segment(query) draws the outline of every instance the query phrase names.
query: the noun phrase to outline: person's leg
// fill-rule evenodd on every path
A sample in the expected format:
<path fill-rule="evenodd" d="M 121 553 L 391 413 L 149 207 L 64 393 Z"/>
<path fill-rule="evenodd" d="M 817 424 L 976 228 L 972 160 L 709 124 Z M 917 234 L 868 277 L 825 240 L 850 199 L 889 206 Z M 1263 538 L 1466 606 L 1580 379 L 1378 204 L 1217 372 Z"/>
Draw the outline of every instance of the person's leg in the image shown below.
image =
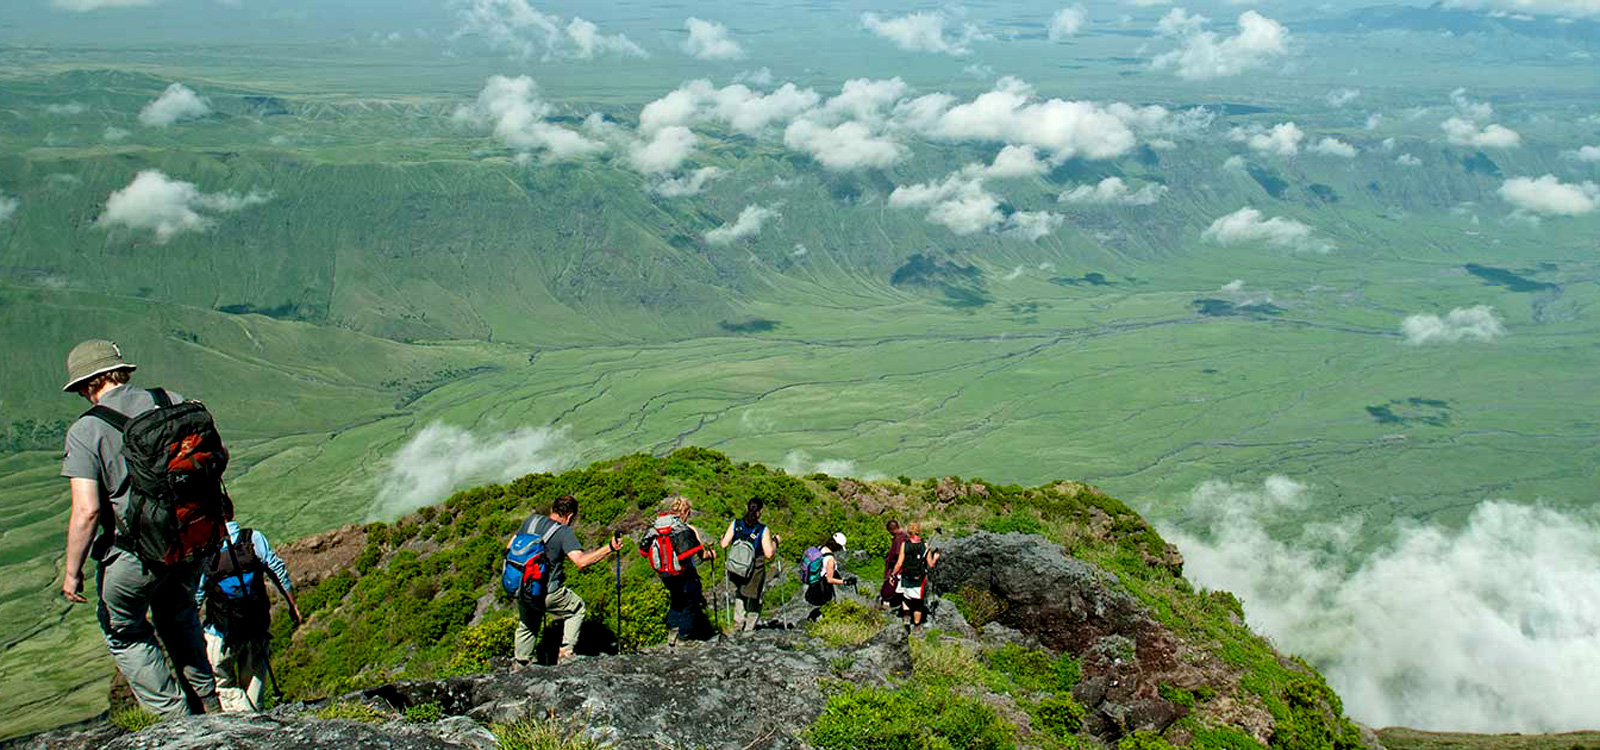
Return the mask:
<path fill-rule="evenodd" d="M 666 616 L 666 626 L 669 633 L 669 643 L 673 645 L 690 635 L 693 625 L 689 602 L 689 584 L 691 580 L 698 582 L 698 578 L 691 573 L 687 572 L 674 576 L 663 577 L 663 582 L 669 597 L 669 604 Z"/>
<path fill-rule="evenodd" d="M 129 683 L 132 692 L 140 704 L 152 712 L 167 718 L 181 717 L 189 713 L 183 694 L 173 677 L 147 617 L 151 593 L 159 582 L 133 554 L 114 549 L 97 567 L 99 601 L 97 607 L 98 620 L 110 651 L 117 666 Z"/>
<path fill-rule="evenodd" d="M 733 613 L 733 621 L 736 630 L 740 630 L 744 629 L 743 624 L 746 618 L 746 608 L 745 603 L 746 599 L 741 595 L 734 596 Z"/>
<path fill-rule="evenodd" d="M 258 712 L 265 709 L 265 694 L 267 671 L 270 667 L 270 642 L 264 641 L 250 645 L 247 649 L 245 663 L 248 667 L 240 673 L 249 675 L 243 685 L 245 697 L 249 711 Z"/>
<path fill-rule="evenodd" d="M 573 591 L 565 586 L 546 595 L 545 610 L 554 618 L 563 622 L 562 640 L 558 658 L 565 658 L 574 655 L 581 627 L 586 615 L 586 603 Z"/>
<path fill-rule="evenodd" d="M 198 562 L 185 566 L 175 566 L 161 579 L 152 595 L 150 606 L 154 626 L 176 669 L 180 688 L 192 692 L 207 713 L 222 709 L 216 694 L 214 674 L 209 660 L 195 596 L 200 571 Z"/>
<path fill-rule="evenodd" d="M 538 633 L 543 621 L 543 610 L 518 598 L 518 622 L 514 638 L 514 660 L 522 666 L 530 663 L 535 659 Z"/>
<path fill-rule="evenodd" d="M 213 667 L 217 697 L 224 712 L 237 712 L 247 710 L 245 694 L 243 687 L 246 681 L 239 677 L 240 655 L 227 647 L 221 638 L 207 631 L 204 635 L 208 659 Z"/>

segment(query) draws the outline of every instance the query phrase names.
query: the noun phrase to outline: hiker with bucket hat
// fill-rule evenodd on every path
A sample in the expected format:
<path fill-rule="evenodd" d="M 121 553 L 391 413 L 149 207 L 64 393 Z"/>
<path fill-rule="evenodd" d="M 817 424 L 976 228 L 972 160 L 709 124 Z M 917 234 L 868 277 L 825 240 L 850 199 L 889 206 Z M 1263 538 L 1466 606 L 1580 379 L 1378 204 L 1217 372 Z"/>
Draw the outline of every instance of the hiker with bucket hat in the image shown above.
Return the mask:
<path fill-rule="evenodd" d="M 71 499 L 62 594 L 70 604 L 88 603 L 82 592 L 85 561 L 96 560 L 98 619 L 112 656 L 140 704 L 162 717 L 221 711 L 212 668 L 207 657 L 195 595 L 203 561 L 221 541 L 224 507 L 230 507 L 219 483 L 228 457 L 203 406 L 161 389 L 141 390 L 128 385 L 135 367 L 112 341 L 88 340 L 74 347 L 67 356 L 68 379 L 62 390 L 82 396 L 93 407 L 71 425 L 67 433 L 61 475 L 69 479 Z M 170 669 L 162 644 L 177 670 Z M 181 495 L 171 488 L 180 484 L 186 489 Z"/>

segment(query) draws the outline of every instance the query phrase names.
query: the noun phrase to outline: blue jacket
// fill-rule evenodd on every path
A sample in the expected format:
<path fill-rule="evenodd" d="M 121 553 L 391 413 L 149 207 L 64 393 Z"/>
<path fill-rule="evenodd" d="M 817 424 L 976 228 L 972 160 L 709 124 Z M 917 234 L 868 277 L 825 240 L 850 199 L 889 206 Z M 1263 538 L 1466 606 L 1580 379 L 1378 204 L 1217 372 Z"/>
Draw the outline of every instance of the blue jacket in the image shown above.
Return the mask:
<path fill-rule="evenodd" d="M 292 583 L 285 563 L 276 555 L 266 537 L 260 530 L 254 530 L 252 534 L 253 547 L 257 556 L 266 566 L 269 574 L 286 591 L 292 590 Z M 206 581 L 203 574 L 196 589 L 196 605 L 203 607 L 206 593 Z M 240 532 L 240 527 L 235 521 L 228 521 L 226 525 L 229 542 L 237 542 Z M 220 638 L 223 634 L 209 623 L 205 628 L 206 632 Z"/>

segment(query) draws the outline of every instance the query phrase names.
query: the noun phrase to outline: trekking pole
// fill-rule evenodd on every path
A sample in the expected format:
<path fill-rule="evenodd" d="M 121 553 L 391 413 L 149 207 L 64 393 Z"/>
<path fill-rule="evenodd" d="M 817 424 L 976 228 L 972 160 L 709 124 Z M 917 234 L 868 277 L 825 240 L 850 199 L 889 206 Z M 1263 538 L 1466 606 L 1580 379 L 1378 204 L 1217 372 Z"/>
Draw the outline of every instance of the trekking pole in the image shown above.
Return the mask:
<path fill-rule="evenodd" d="M 621 566 L 622 556 L 619 550 L 616 554 L 615 568 L 616 574 L 616 597 L 614 605 L 616 609 L 616 636 L 619 654 L 623 651 L 622 628 L 622 604 L 621 593 L 622 589 L 621 572 Z"/>

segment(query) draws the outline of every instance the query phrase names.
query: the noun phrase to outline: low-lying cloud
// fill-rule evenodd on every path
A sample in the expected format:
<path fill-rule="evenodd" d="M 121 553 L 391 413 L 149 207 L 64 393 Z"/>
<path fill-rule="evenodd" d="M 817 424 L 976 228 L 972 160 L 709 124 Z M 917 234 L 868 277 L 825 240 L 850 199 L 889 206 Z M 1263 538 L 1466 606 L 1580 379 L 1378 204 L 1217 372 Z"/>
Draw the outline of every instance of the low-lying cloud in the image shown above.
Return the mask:
<path fill-rule="evenodd" d="M 1444 0 L 1444 6 L 1453 8 L 1486 9 L 1511 13 L 1556 15 L 1572 18 L 1583 18 L 1600 19 L 1600 3 L 1595 0 Z"/>
<path fill-rule="evenodd" d="M 1076 35 L 1081 32 L 1087 24 L 1087 10 L 1080 4 L 1059 9 L 1052 16 L 1047 31 L 1047 38 L 1051 41 L 1061 41 Z"/>
<path fill-rule="evenodd" d="M 724 224 L 707 232 L 704 239 L 713 245 L 727 245 L 753 236 L 759 233 L 767 222 L 780 216 L 774 208 L 754 204 L 744 208 L 734 222 Z"/>
<path fill-rule="evenodd" d="M 669 198 L 692 196 L 701 193 L 706 185 L 722 176 L 723 172 L 719 167 L 709 166 L 694 170 L 688 174 L 679 177 L 665 179 L 653 186 L 652 191 L 658 195 Z"/>
<path fill-rule="evenodd" d="M 1332 248 L 1327 242 L 1314 239 L 1311 227 L 1295 220 L 1284 217 L 1267 217 L 1257 209 L 1246 207 L 1217 219 L 1202 233 L 1202 239 L 1224 245 L 1232 245 L 1257 242 L 1284 249 L 1326 252 Z"/>
<path fill-rule="evenodd" d="M 270 201 L 272 194 L 254 191 L 244 195 L 232 192 L 203 193 L 195 184 L 170 178 L 156 169 L 139 172 L 128 186 L 111 194 L 96 225 L 103 228 L 120 227 L 129 229 L 154 231 L 157 243 L 163 244 L 179 234 L 204 231 L 214 226 L 216 219 L 209 214 L 235 212 Z"/>
<path fill-rule="evenodd" d="M 1452 117 L 1441 123 L 1441 128 L 1444 132 L 1449 143 L 1477 148 L 1493 148 L 1508 149 L 1520 146 L 1521 140 L 1520 135 L 1515 131 L 1500 125 L 1491 123 L 1481 127 L 1468 119 L 1460 117 Z"/>
<path fill-rule="evenodd" d="M 1479 732 L 1550 732 L 1592 728 L 1600 687 L 1592 677 L 1600 671 L 1600 519 L 1592 512 L 1562 512 L 1495 501 L 1480 504 L 1461 527 L 1409 524 L 1393 530 L 1364 530 L 1358 518 L 1311 524 L 1300 522 L 1313 504 L 1312 490 L 1287 478 L 1271 477 L 1258 487 L 1211 481 L 1192 492 L 1185 529 L 1161 529 L 1184 552 L 1187 576 L 1203 587 L 1231 591 L 1242 599 L 1249 624 L 1286 650 L 1304 655 L 1320 667 L 1354 718 L 1368 725 Z M 1373 552 L 1357 554 L 1354 544 L 1374 533 L 1385 534 Z M 1302 528 L 1297 537 L 1272 538 L 1266 528 Z"/>
<path fill-rule="evenodd" d="M 815 473 L 822 473 L 841 478 L 854 476 L 856 471 L 855 461 L 840 459 L 826 459 L 814 461 L 809 454 L 801 450 L 791 450 L 785 457 L 780 466 L 787 473 L 794 476 L 804 476 Z"/>
<path fill-rule="evenodd" d="M 384 464 L 377 501 L 370 514 L 374 520 L 391 520 L 426 505 L 442 501 L 455 491 L 485 482 L 505 482 L 530 473 L 559 471 L 572 465 L 576 457 L 575 445 L 567 439 L 565 431 L 546 428 L 522 428 L 482 435 L 440 422 L 433 422 L 421 430 Z"/>
<path fill-rule="evenodd" d="M 860 18 L 863 28 L 875 35 L 890 41 L 901 50 L 963 56 L 971 53 L 971 42 L 990 38 L 972 23 L 963 24 L 959 30 L 953 28 L 956 22 L 941 11 L 919 12 L 897 17 L 885 17 L 873 12 L 863 13 Z M 948 23 L 952 28 L 947 30 Z"/>
<path fill-rule="evenodd" d="M 1149 183 L 1134 191 L 1119 177 L 1107 177 L 1095 185 L 1081 185 L 1060 194 L 1059 201 L 1063 203 L 1090 205 L 1117 205 L 1140 206 L 1151 205 L 1157 202 L 1168 190 L 1167 186 L 1157 183 Z"/>
<path fill-rule="evenodd" d="M 1290 35 L 1284 25 L 1253 10 L 1242 13 L 1238 18 L 1238 31 L 1234 36 L 1221 37 L 1205 28 L 1209 21 L 1205 16 L 1191 15 L 1181 8 L 1174 8 L 1160 21 L 1158 33 L 1179 39 L 1180 47 L 1153 58 L 1151 67 L 1156 70 L 1173 69 L 1180 78 L 1188 80 L 1206 80 L 1233 76 L 1262 67 L 1273 60 L 1288 55 Z"/>
<path fill-rule="evenodd" d="M 1600 186 L 1591 181 L 1576 183 L 1564 183 L 1550 173 L 1538 178 L 1512 178 L 1505 181 L 1499 190 L 1500 196 L 1520 211 L 1559 216 L 1574 216 L 1594 212 L 1600 205 Z"/>
<path fill-rule="evenodd" d="M 450 38 L 479 37 L 492 49 L 503 52 L 514 59 L 589 59 L 606 54 L 643 58 L 649 56 L 646 51 L 623 34 L 605 35 L 597 25 L 578 16 L 568 20 L 540 11 L 525 0 L 458 0 L 458 27 Z"/>
<path fill-rule="evenodd" d="M 137 117 L 141 124 L 151 127 L 168 127 L 181 121 L 205 117 L 212 111 L 208 101 L 181 83 L 173 83 L 156 99 L 144 107 Z"/>
<path fill-rule="evenodd" d="M 727 29 L 723 24 L 690 16 L 684 24 L 688 35 L 682 46 L 683 51 L 693 57 L 705 60 L 735 60 L 745 56 L 745 51 L 737 42 L 732 39 Z"/>
<path fill-rule="evenodd" d="M 109 8 L 147 7 L 155 4 L 156 0 L 51 0 L 52 7 L 62 10 L 77 12 L 86 12 Z"/>
<path fill-rule="evenodd" d="M 1470 341 L 1487 342 L 1505 335 L 1505 330 L 1493 307 L 1486 305 L 1479 305 L 1474 307 L 1453 309 L 1447 315 L 1419 314 L 1408 316 L 1402 321 L 1401 332 L 1407 344 L 1418 346 L 1430 344 Z"/>
<path fill-rule="evenodd" d="M 963 236 L 985 231 L 1024 241 L 1035 241 L 1058 230 L 1064 223 L 1064 217 L 1053 212 L 1003 211 L 1000 198 L 986 189 L 986 180 L 1038 175 L 1048 167 L 1031 147 L 1006 146 L 990 164 L 973 163 L 939 181 L 897 186 L 888 199 L 888 207 L 900 209 L 925 208 L 927 221 L 945 227 L 955 234 Z"/>
<path fill-rule="evenodd" d="M 1344 158 L 1352 158 L 1356 156 L 1358 151 L 1355 147 L 1334 137 L 1325 137 L 1307 150 L 1313 153 Z"/>
<path fill-rule="evenodd" d="M 1256 152 L 1270 155 L 1293 156 L 1299 153 L 1301 143 L 1305 140 L 1305 134 L 1293 121 L 1278 124 L 1270 128 L 1259 125 L 1233 128 L 1229 134 L 1229 139 L 1235 142 L 1243 143 Z"/>
<path fill-rule="evenodd" d="M 20 208 L 20 200 L 13 198 L 7 197 L 3 191 L 0 191 L 0 223 L 3 223 L 10 219 Z"/>
<path fill-rule="evenodd" d="M 1581 162 L 1590 163 L 1600 163 L 1600 145 L 1584 145 L 1577 149 L 1569 151 L 1563 152 L 1564 156 Z"/>
<path fill-rule="evenodd" d="M 539 97 L 537 84 L 528 76 L 509 77 L 497 75 L 490 77 L 474 102 L 457 108 L 453 116 L 454 121 L 490 131 L 510 148 L 522 151 L 545 151 L 553 158 L 573 158 L 593 155 L 605 150 L 606 144 L 544 120 L 554 109 Z"/>

